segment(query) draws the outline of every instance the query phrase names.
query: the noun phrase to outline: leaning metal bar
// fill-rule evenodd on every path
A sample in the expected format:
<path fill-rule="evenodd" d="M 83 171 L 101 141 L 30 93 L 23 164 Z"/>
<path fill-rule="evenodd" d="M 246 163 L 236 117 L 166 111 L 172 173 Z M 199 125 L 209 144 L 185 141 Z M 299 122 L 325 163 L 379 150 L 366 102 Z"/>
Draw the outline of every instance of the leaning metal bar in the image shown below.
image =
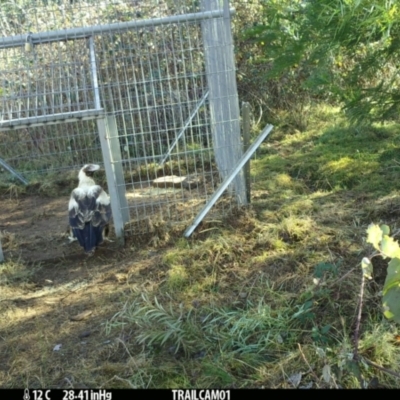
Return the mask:
<path fill-rule="evenodd" d="M 192 225 L 185 230 L 184 235 L 185 237 L 189 237 L 193 232 L 222 194 L 247 162 L 265 139 L 269 134 L 273 128 L 273 126 L 269 124 L 252 144 L 248 149 L 243 155 L 239 161 L 235 168 L 229 176 L 227 176 L 219 187 L 214 193 L 210 199 L 196 217 Z"/>
<path fill-rule="evenodd" d="M 168 151 L 165 155 L 163 159 L 159 162 L 159 165 L 163 165 L 171 153 L 173 149 L 191 122 L 193 118 L 194 118 L 198 111 L 205 101 L 207 99 L 209 92 L 207 91 L 201 99 L 199 103 L 198 103 L 196 107 L 191 114 L 187 119 L 184 125 L 179 133 L 171 145 Z"/>
<path fill-rule="evenodd" d="M 30 34 L 30 40 L 33 45 L 60 41 L 67 40 L 83 39 L 93 35 L 104 33 L 105 31 L 109 33 L 115 31 L 127 31 L 136 28 L 152 26 L 151 27 L 168 24 L 175 23 L 202 20 L 210 18 L 216 18 L 224 16 L 224 10 L 207 11 L 153 19 L 143 20 L 134 20 L 126 22 L 76 28 Z M 16 36 L 0 38 L 0 49 L 16 47 L 25 45 L 27 39 L 27 35 L 16 35 Z M 231 14 L 235 13 L 235 9 L 230 9 Z"/>
<path fill-rule="evenodd" d="M 0 159 L 0 165 L 1 165 L 13 175 L 20 180 L 23 184 L 27 185 L 28 183 L 28 181 L 24 178 L 16 171 L 10 166 L 1 158 Z"/>
<path fill-rule="evenodd" d="M 0 239 L 0 262 L 1 264 L 4 260 L 4 257 L 1 244 L 1 236 Z"/>
<path fill-rule="evenodd" d="M 86 120 L 95 119 L 104 115 L 104 109 L 92 109 L 90 110 L 78 111 L 65 113 L 44 115 L 43 116 L 31 117 L 16 119 L 0 122 L 0 131 L 7 131 L 11 129 L 27 128 L 28 127 L 41 126 L 45 124 L 54 124 L 68 122 L 72 122 L 82 120 Z"/>
<path fill-rule="evenodd" d="M 101 109 L 100 98 L 98 82 L 97 74 L 97 70 L 95 52 L 94 41 L 93 36 L 90 36 L 89 41 L 90 62 L 91 70 L 91 76 L 94 94 L 95 106 L 96 109 Z"/>
<path fill-rule="evenodd" d="M 247 102 L 243 102 L 242 109 L 242 129 L 243 143 L 244 151 L 246 151 L 250 144 L 250 104 Z M 244 172 L 246 187 L 246 192 L 247 200 L 250 204 L 251 198 L 250 172 L 250 160 L 245 164 L 244 168 Z"/>

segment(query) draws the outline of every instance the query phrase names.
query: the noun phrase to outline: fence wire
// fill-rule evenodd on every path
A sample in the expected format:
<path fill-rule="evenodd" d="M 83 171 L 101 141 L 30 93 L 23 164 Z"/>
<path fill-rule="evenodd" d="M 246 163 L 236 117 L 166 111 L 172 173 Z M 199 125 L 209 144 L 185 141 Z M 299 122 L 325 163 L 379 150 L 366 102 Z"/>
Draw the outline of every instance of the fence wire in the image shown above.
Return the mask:
<path fill-rule="evenodd" d="M 104 163 L 96 118 L 109 116 L 115 119 L 117 130 L 109 132 L 108 140 L 118 142 L 118 156 L 112 161 L 123 169 L 123 181 L 114 183 L 124 188 L 126 203 L 119 203 L 128 209 L 125 231 L 135 233 L 149 232 L 156 222 L 186 223 L 193 218 L 223 180 L 232 170 L 241 153 L 236 83 L 225 77 L 232 76 L 232 65 L 225 60 L 232 56 L 231 43 L 223 41 L 215 24 L 208 27 L 212 38 L 223 43 L 205 42 L 204 21 L 186 19 L 159 25 L 154 19 L 199 12 L 205 6 L 191 0 L 159 1 L 76 1 L 70 0 L 44 1 L 19 0 L 2 5 L 0 12 L 0 28 L 4 41 L 0 40 L 0 158 L 29 180 L 41 179 L 63 171 L 74 170 L 89 162 Z M 215 209 L 218 214 L 225 213 L 235 206 L 243 184 L 239 179 L 227 195 L 219 201 Z M 210 62 L 205 59 L 215 45 L 218 52 L 226 46 L 227 50 L 210 71 Z M 127 30 L 125 23 L 133 20 L 148 21 Z M 55 40 L 51 31 L 65 31 L 65 38 Z M 0 181 L 14 179 L 6 170 L 0 174 Z M 218 84 L 213 74 L 225 78 L 221 87 L 209 86 Z M 94 35 L 83 27 L 104 27 Z M 13 46 L 8 38 L 19 36 L 18 46 Z M 121 30 L 111 24 L 121 24 Z M 228 84 L 233 90 L 224 91 Z M 65 115 L 64 121 L 55 117 Z"/>

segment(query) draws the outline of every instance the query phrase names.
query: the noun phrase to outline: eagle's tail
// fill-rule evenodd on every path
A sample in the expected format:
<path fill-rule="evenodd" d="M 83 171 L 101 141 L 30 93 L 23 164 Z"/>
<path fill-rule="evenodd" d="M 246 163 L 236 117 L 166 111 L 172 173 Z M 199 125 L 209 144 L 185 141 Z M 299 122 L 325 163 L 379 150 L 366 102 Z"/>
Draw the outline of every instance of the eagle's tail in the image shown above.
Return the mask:
<path fill-rule="evenodd" d="M 84 249 L 85 253 L 91 254 L 99 244 L 103 242 L 103 228 L 99 226 L 95 228 L 90 222 L 86 222 L 83 229 L 73 228 L 73 232 L 79 243 Z"/>

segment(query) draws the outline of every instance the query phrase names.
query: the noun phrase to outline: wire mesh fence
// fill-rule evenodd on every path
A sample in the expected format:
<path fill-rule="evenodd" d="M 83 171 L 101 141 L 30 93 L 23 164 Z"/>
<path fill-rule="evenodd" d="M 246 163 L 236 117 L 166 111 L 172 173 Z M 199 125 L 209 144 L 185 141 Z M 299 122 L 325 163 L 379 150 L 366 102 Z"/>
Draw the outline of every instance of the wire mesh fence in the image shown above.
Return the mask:
<path fill-rule="evenodd" d="M 186 223 L 198 213 L 224 178 L 231 173 L 242 152 L 240 138 L 239 115 L 228 7 L 220 9 L 215 0 L 191 1 L 127 1 L 15 0 L 2 5 L 0 12 L 0 82 L 0 158 L 30 181 L 68 170 L 78 170 L 84 163 L 102 163 L 108 172 L 107 179 L 126 231 L 134 233 L 146 232 L 159 220 L 175 223 Z M 228 194 L 216 206 L 217 213 L 225 213 L 245 200 L 243 175 L 239 173 L 229 188 Z M 2 172 L 0 180 L 16 179 L 6 171 Z"/>

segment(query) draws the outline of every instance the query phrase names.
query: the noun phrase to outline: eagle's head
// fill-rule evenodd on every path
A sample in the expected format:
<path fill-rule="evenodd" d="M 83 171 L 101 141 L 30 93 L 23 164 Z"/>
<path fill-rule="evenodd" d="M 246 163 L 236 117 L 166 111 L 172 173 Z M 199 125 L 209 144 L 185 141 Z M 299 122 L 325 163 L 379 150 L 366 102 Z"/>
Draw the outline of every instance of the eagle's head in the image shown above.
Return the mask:
<path fill-rule="evenodd" d="M 87 177 L 91 178 L 94 174 L 94 173 L 100 169 L 100 166 L 96 164 L 85 164 L 81 169 L 78 175 L 78 177 L 80 181 L 85 178 Z"/>

